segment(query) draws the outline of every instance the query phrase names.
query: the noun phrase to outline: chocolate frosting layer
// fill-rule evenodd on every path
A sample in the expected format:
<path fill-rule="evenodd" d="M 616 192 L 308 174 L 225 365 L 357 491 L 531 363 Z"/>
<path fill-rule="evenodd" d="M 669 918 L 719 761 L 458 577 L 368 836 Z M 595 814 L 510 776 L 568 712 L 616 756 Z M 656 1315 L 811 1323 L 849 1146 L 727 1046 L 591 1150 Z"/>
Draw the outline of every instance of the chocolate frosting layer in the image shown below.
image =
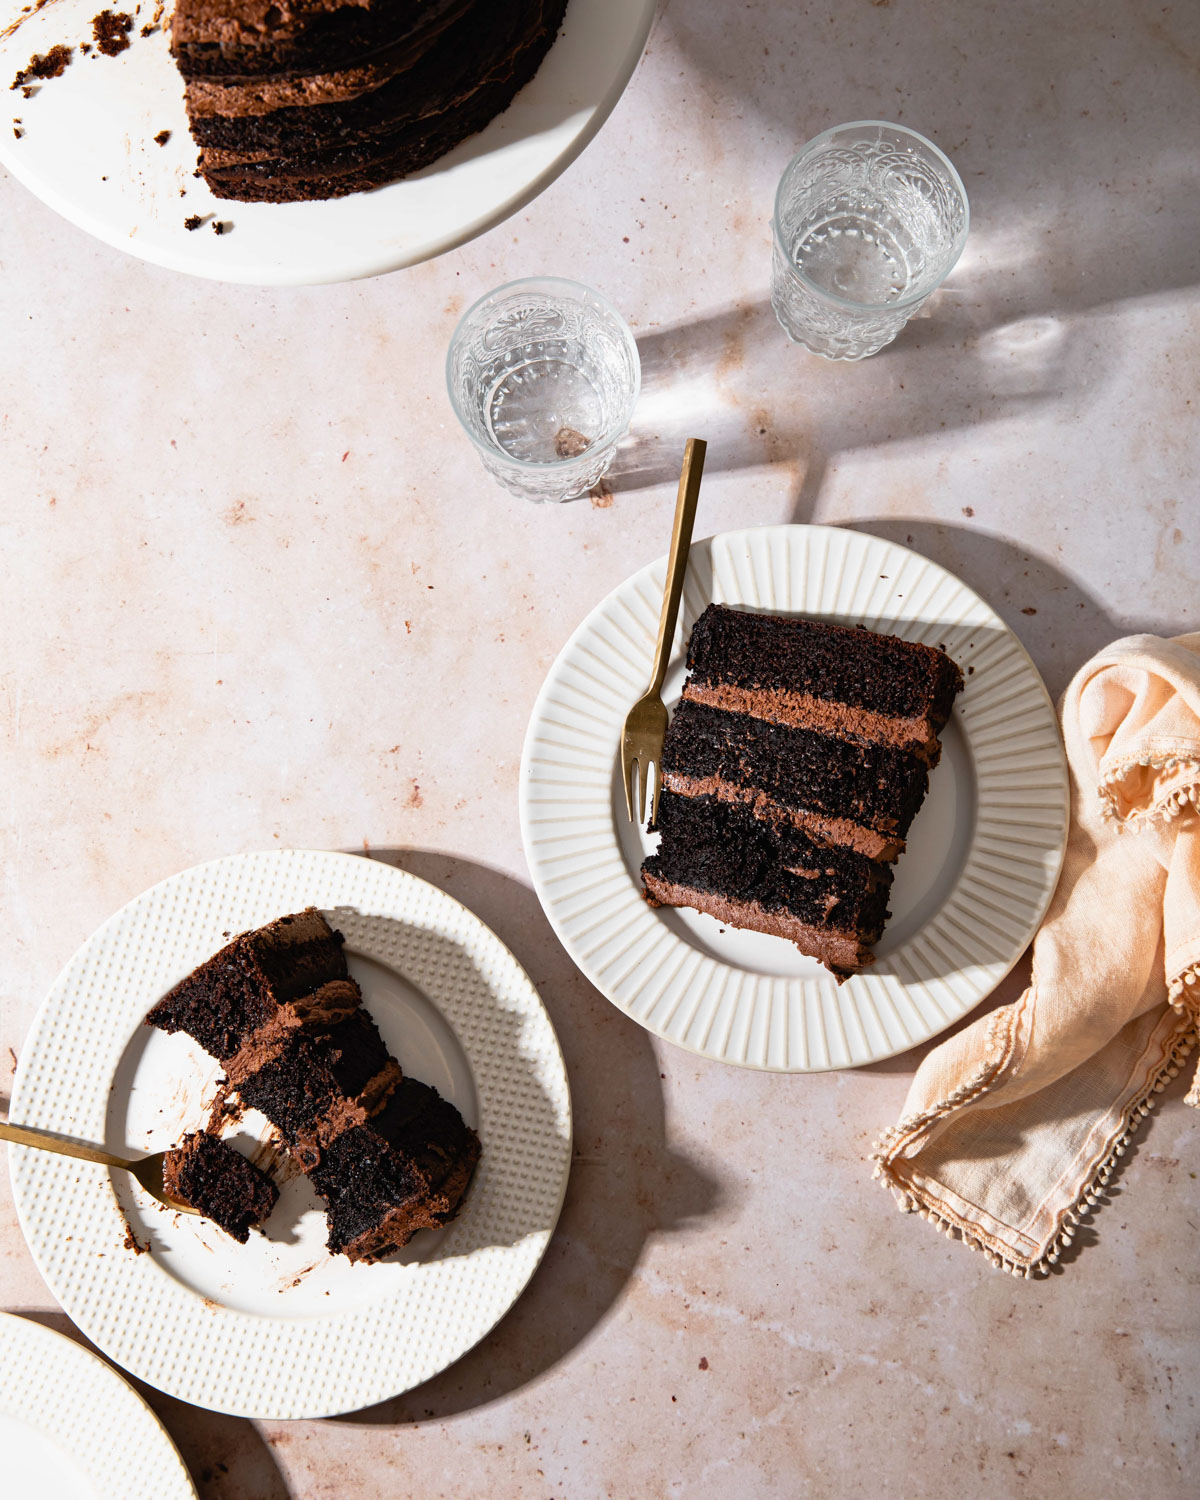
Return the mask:
<path fill-rule="evenodd" d="M 778 724 L 840 736 L 866 744 L 889 745 L 915 754 L 931 769 L 940 757 L 940 743 L 929 719 L 923 716 L 904 718 L 889 716 L 787 689 L 773 688 L 746 689 L 730 683 L 709 683 L 690 680 L 681 695 L 686 700 L 731 712 L 750 715 Z"/>

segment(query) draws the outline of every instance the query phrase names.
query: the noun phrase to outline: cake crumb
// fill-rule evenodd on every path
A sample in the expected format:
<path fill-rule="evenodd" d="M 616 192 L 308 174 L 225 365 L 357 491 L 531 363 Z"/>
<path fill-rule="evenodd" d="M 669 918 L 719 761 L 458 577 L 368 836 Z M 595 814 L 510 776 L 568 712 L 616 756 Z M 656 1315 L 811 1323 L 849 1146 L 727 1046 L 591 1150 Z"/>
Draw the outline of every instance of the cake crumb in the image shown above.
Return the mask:
<path fill-rule="evenodd" d="M 166 145 L 170 138 L 172 132 L 168 129 L 163 129 L 156 133 L 153 138 L 156 144 L 161 147 Z"/>
<path fill-rule="evenodd" d="M 1037 609 L 1033 607 L 1024 607 L 1021 612 L 1025 615 L 1032 616 L 1037 614 Z"/>
<path fill-rule="evenodd" d="M 972 518 L 975 514 L 974 508 L 970 506 L 964 506 L 962 509 L 962 513 L 965 517 Z"/>
<path fill-rule="evenodd" d="M 17 1056 L 13 1048 L 11 1046 L 7 1048 L 11 1064 L 10 1072 L 15 1073 L 17 1066 Z"/>
<path fill-rule="evenodd" d="M 34 54 L 25 68 L 19 70 L 10 86 L 12 90 L 25 87 L 30 80 L 44 80 L 60 76 L 72 60 L 72 48 L 60 44 L 51 47 L 46 54 Z M 30 91 L 26 88 L 25 97 L 30 97 Z"/>
<path fill-rule="evenodd" d="M 554 436 L 554 444 L 555 452 L 558 458 L 571 458 L 579 456 L 591 446 L 591 440 L 573 428 L 562 426 Z"/>
<path fill-rule="evenodd" d="M 140 29 L 140 35 L 144 38 L 156 33 L 160 29 L 157 25 L 150 23 L 146 23 Z"/>
<path fill-rule="evenodd" d="M 201 215 L 193 214 L 184 219 L 184 224 L 185 228 L 190 231 L 194 231 L 200 227 L 203 221 Z"/>
<path fill-rule="evenodd" d="M 13 132 L 14 138 L 19 140 L 23 137 L 24 132 L 20 125 L 14 123 Z"/>
<path fill-rule="evenodd" d="M 116 56 L 130 47 L 129 33 L 133 26 L 133 19 L 128 13 L 105 10 L 93 17 L 92 24 L 93 33 L 97 50 L 107 56 Z"/>
<path fill-rule="evenodd" d="M 146 1253 L 151 1249 L 149 1243 L 143 1244 L 138 1241 L 131 1227 L 127 1225 L 127 1231 L 123 1243 L 125 1249 L 130 1250 L 139 1255 Z"/>
<path fill-rule="evenodd" d="M 602 478 L 589 492 L 590 501 L 592 508 L 608 508 L 612 506 L 614 497 L 613 491 L 606 479 Z"/>
<path fill-rule="evenodd" d="M 91 44 L 85 42 L 80 44 L 79 51 L 85 55 L 92 51 Z"/>
<path fill-rule="evenodd" d="M 232 227 L 230 223 L 218 220 L 214 220 L 212 227 L 215 235 L 222 235 L 230 231 Z"/>

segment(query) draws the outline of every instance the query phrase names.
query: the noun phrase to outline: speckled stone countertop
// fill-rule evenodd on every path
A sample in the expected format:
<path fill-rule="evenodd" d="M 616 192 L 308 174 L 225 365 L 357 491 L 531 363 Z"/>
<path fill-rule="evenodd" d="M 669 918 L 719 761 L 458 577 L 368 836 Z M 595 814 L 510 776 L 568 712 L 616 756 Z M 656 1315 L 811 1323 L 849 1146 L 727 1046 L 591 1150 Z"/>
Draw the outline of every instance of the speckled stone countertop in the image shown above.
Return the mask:
<path fill-rule="evenodd" d="M 264 1425 L 212 1415 L 149 1392 L 207 1498 L 731 1496 L 1194 1496 L 1200 1383 L 1200 1153 L 1180 1078 L 1136 1140 L 1114 1195 L 1052 1278 L 1016 1282 L 893 1208 L 862 1160 L 874 1133 L 897 1116 L 917 1057 L 827 1077 L 766 1076 L 706 1064 L 651 1039 L 589 988 L 557 945 L 530 889 L 520 847 L 515 793 L 524 722 L 547 666 L 586 609 L 665 546 L 683 437 L 710 442 L 698 535 L 748 523 L 821 520 L 902 540 L 963 576 L 1015 627 L 1056 693 L 1085 654 L 1120 633 L 1200 628 L 1196 392 L 1200 377 L 1200 11 L 1181 4 L 863 0 L 835 5 L 670 0 L 623 102 L 584 157 L 524 212 L 460 252 L 372 283 L 265 292 L 183 280 L 93 243 L 9 180 L 0 181 L 0 537 L 0 777 L 4 942 L 0 1059 L 16 1053 L 52 976 L 99 922 L 146 886 L 203 858 L 275 845 L 338 847 L 397 862 L 461 897 L 502 935 L 538 983 L 565 1047 L 575 1101 L 578 1155 L 558 1236 L 525 1298 L 482 1345 L 423 1389 L 347 1419 Z M 766 304 L 771 190 L 793 148 L 832 122 L 881 115 L 930 133 L 960 167 L 972 198 L 973 231 L 960 268 L 895 346 L 862 366 L 830 366 L 786 344 Z M 489 286 L 533 272 L 582 276 L 616 300 L 638 332 L 646 389 L 608 501 L 536 509 L 491 487 L 454 424 L 441 382 L 444 349 L 459 312 Z M 3 1305 L 66 1326 L 26 1252 L 0 1171 Z"/>

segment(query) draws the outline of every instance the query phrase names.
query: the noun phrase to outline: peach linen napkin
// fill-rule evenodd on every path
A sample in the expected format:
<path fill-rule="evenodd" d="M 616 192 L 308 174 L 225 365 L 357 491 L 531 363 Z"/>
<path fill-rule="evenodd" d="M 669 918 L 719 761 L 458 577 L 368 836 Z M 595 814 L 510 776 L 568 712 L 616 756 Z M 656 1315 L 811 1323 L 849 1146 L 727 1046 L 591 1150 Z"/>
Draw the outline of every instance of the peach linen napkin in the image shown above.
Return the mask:
<path fill-rule="evenodd" d="M 1032 983 L 1017 1001 L 977 1020 L 929 1053 L 914 1077 L 901 1121 L 877 1143 L 875 1175 L 894 1190 L 900 1205 L 988 1254 L 993 1263 L 1020 1275 L 1046 1273 L 1072 1239 L 1078 1216 L 1097 1202 L 1129 1135 L 1189 1053 L 1200 1008 L 1200 633 L 1168 640 L 1142 634 L 1118 641 L 1089 661 L 1075 676 L 1061 703 L 1062 724 L 1071 778 L 1071 817 L 1065 861 L 1056 893 L 1033 947 Z M 1200 1108 L 1200 1073 L 1186 1099 Z"/>

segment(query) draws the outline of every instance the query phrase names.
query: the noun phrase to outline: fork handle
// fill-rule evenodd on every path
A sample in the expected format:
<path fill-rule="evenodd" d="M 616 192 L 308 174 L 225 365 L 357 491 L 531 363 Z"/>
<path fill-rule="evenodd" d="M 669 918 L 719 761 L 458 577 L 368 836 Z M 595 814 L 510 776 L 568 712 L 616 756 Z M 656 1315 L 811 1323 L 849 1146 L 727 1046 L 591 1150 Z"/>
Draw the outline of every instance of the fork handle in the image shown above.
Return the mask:
<path fill-rule="evenodd" d="M 65 1138 L 46 1132 L 0 1121 L 0 1140 L 8 1140 L 12 1143 L 46 1150 L 67 1156 L 131 1171 L 133 1164 L 127 1160 L 113 1155 L 89 1144 Z"/>
<path fill-rule="evenodd" d="M 686 444 L 679 484 L 667 570 L 666 584 L 655 652 L 652 678 L 648 691 L 657 694 L 662 687 L 676 626 L 685 577 L 706 451 L 706 441 L 692 438 Z"/>

